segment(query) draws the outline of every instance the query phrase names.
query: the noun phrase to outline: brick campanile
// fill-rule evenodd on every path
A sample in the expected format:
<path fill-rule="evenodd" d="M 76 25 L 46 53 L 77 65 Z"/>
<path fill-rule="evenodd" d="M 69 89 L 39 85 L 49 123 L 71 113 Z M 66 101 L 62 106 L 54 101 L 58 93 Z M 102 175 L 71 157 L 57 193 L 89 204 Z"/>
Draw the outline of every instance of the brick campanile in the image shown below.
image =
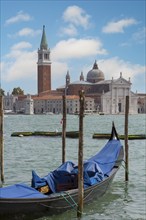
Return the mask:
<path fill-rule="evenodd" d="M 40 94 L 42 92 L 49 90 L 51 90 L 51 68 L 50 53 L 50 49 L 48 49 L 48 46 L 45 31 L 45 26 L 43 26 L 43 30 L 41 42 L 40 47 L 40 49 L 38 49 L 38 59 L 37 66 L 38 84 L 38 94 Z"/>

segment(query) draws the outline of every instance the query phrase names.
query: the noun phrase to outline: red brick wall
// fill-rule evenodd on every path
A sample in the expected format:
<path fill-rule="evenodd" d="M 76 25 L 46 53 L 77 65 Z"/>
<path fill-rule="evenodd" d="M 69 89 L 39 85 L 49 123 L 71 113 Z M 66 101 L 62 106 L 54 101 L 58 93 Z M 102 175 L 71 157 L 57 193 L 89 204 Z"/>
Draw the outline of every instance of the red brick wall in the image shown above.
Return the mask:
<path fill-rule="evenodd" d="M 51 65 L 39 65 L 38 68 L 38 94 L 47 90 L 51 90 Z"/>
<path fill-rule="evenodd" d="M 89 92 L 87 91 L 89 91 L 91 86 L 90 85 L 76 84 L 70 84 L 68 87 L 68 95 L 79 95 L 79 91 L 82 90 L 84 90 L 85 94 Z"/>

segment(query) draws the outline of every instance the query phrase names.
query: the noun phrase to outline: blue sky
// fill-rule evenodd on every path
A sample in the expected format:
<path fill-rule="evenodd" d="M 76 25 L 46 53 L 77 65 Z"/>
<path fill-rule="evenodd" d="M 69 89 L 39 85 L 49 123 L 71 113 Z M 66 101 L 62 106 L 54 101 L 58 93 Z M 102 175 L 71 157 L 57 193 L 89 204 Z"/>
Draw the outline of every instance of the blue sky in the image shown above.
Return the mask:
<path fill-rule="evenodd" d="M 142 0 L 133 0 L 125 1 L 117 0 L 91 1 L 93 0 L 72 1 L 68 0 L 62 1 L 24 0 L 14 1 L 0 0 L 1 10 L 0 16 L 1 18 L 1 46 L 0 50 L 1 86 L 6 92 L 12 92 L 13 88 L 19 86 L 23 89 L 25 93 L 37 94 L 37 51 L 40 46 L 43 25 L 45 25 L 45 29 L 49 48 L 51 49 L 52 72 L 52 90 L 65 84 L 65 77 L 68 69 L 71 77 L 71 82 L 79 80 L 80 74 L 82 70 L 86 80 L 87 72 L 92 69 L 94 61 L 97 60 L 98 66 L 104 73 L 105 79 L 118 78 L 121 71 L 124 78 L 128 80 L 131 79 L 133 92 L 146 93 L 145 43 L 146 23 L 145 25 L 146 13 L 146 1 Z"/>

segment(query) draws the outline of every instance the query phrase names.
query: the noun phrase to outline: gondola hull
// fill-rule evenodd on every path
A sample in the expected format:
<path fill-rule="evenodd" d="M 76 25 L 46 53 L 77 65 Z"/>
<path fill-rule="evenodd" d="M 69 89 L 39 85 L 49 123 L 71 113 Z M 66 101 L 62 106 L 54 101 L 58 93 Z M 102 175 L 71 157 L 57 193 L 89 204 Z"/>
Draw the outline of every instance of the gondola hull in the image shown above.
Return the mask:
<path fill-rule="evenodd" d="M 74 189 L 69 191 L 53 194 L 47 197 L 49 198 L 35 199 L 1 199 L 0 202 L 0 219 L 6 220 L 13 219 L 17 216 L 17 219 L 24 219 L 29 220 L 49 215 L 58 214 L 62 213 L 70 209 L 75 208 L 76 208 L 76 204 L 78 203 L 78 189 Z M 119 168 L 120 164 L 118 164 L 111 172 L 110 176 L 100 183 L 92 186 L 84 190 L 84 204 L 88 204 L 92 202 L 92 201 L 96 199 L 97 200 L 101 198 L 106 192 L 109 188 L 111 184 L 113 179 Z M 122 156 L 122 152 L 121 150 L 121 154 Z"/>
<path fill-rule="evenodd" d="M 76 208 L 76 205 L 78 201 L 78 190 L 70 190 L 70 191 L 63 193 L 59 193 L 53 197 L 49 197 L 44 199 L 12 199 L 6 200 L 8 199 L 2 199 L 0 202 L 0 219 L 15 219 L 16 216 L 17 218 L 18 219 L 33 219 L 49 215 L 49 216 L 55 214 L 59 214 L 68 210 L 72 208 Z M 92 186 L 84 191 L 84 204 L 86 204 L 90 203 L 95 199 L 99 199 L 107 190 L 112 181 L 117 170 L 116 168 L 115 170 L 111 176 L 101 183 L 94 186 Z"/>
<path fill-rule="evenodd" d="M 78 188 L 59 192 L 49 194 L 44 197 L 40 198 L 6 198 L 2 196 L 3 190 L 3 188 L 1 188 L 0 203 L 0 219 L 5 220 L 14 219 L 29 220 L 34 219 L 45 216 L 50 216 L 54 214 L 59 214 L 73 208 L 73 209 L 77 209 L 78 199 Z M 122 162 L 123 160 L 124 155 L 123 146 L 119 145 L 120 146 L 119 148 L 118 155 L 115 161 L 114 160 L 114 165 L 110 171 L 107 176 L 105 176 L 103 180 L 86 188 L 84 188 L 84 204 L 91 204 L 92 201 L 96 199 L 100 199 L 105 193 L 109 187 Z M 111 139 L 111 143 L 112 142 L 115 136 L 115 135 L 112 131 Z M 87 161 L 90 161 L 95 160 L 96 156 L 96 155 L 94 156 Z M 102 151 L 98 159 L 100 159 L 100 156 L 106 151 Z M 4 186 L 4 191 L 7 190 Z M 112 147 L 108 145 L 109 149 Z M 113 148 L 114 150 L 114 146 L 112 146 Z M 108 151 L 105 152 L 108 153 Z M 106 154 L 105 157 L 107 156 Z"/>

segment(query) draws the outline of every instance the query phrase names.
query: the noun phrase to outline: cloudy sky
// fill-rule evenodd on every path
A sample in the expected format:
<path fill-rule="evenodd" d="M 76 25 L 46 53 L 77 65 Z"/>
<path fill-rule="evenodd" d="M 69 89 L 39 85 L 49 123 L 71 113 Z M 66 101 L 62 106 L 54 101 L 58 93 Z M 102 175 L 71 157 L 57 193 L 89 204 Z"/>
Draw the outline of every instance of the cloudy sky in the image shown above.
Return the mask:
<path fill-rule="evenodd" d="M 98 66 L 104 73 L 105 79 L 118 78 L 121 71 L 125 80 L 131 78 L 132 86 L 132 92 L 146 93 L 145 42 L 146 25 L 145 23 L 146 9 L 145 0 L 116 0 L 93 1 L 91 0 L 74 1 L 64 0 L 57 1 L 29 0 L 9 1 L 0 0 L 1 10 L 0 16 L 1 18 L 1 28 L 0 32 L 1 38 L 0 58 L 1 81 L 1 88 L 6 92 L 12 92 L 13 88 L 19 86 L 23 89 L 25 93 L 37 94 L 37 51 L 40 46 L 43 26 L 44 24 L 49 48 L 51 49 L 52 72 L 52 90 L 65 84 L 65 77 L 68 69 L 71 77 L 71 82 L 79 80 L 80 74 L 82 70 L 86 80 L 87 72 L 92 69 L 94 61 L 97 60 Z"/>

